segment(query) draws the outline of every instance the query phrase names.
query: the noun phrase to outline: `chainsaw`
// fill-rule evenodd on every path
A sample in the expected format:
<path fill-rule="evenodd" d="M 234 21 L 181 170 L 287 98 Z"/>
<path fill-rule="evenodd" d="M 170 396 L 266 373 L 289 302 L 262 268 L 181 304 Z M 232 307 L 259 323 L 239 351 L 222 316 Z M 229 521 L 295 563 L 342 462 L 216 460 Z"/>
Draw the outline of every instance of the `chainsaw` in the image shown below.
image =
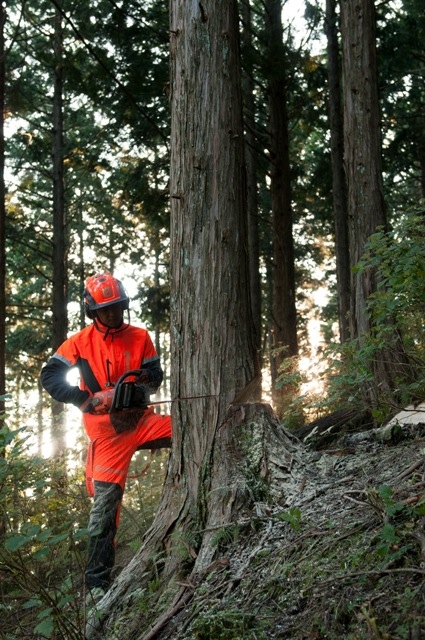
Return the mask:
<path fill-rule="evenodd" d="M 142 369 L 128 371 L 121 376 L 115 385 L 94 393 L 91 399 L 91 404 L 95 413 L 115 413 L 126 409 L 133 408 L 146 409 L 150 406 L 173 402 L 187 401 L 199 399 L 212 398 L 218 398 L 217 394 L 197 395 L 170 399 L 151 402 L 148 387 L 144 384 L 137 384 L 135 380 L 127 381 L 125 380 L 130 377 L 136 378 L 141 375 Z M 257 388 L 259 383 L 259 377 L 255 376 L 236 397 L 231 404 L 239 404 L 247 402 L 253 390 Z"/>
<path fill-rule="evenodd" d="M 140 376 L 142 370 L 130 370 L 123 374 L 118 380 L 115 386 L 94 393 L 91 402 L 94 412 L 99 414 L 112 413 L 135 407 L 142 409 L 146 409 L 150 403 L 150 397 L 147 386 L 143 384 L 138 384 L 133 380 L 127 380 L 127 378 Z"/>

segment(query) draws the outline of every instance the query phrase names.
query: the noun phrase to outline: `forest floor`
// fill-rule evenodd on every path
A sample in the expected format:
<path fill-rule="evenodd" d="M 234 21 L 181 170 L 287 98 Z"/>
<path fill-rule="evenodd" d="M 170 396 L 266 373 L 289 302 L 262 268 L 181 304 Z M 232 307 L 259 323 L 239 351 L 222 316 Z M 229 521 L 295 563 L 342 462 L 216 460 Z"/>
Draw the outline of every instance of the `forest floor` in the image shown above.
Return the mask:
<path fill-rule="evenodd" d="M 170 593 L 159 591 L 155 599 L 156 584 L 149 584 L 149 594 L 134 594 L 134 616 L 138 616 L 141 624 L 137 633 L 133 617 L 126 634 L 126 624 L 121 625 L 119 637 L 138 640 L 261 640 L 280 638 L 299 640 L 319 639 L 352 640 L 420 640 L 425 634 L 425 425 L 417 424 L 390 429 L 347 434 L 327 441 L 325 450 L 310 436 L 305 443 L 308 460 L 302 476 L 294 473 L 293 486 L 282 487 L 282 493 L 290 498 L 275 503 L 255 503 L 255 510 L 247 521 L 229 530 L 219 543 L 222 553 L 195 584 L 183 581 L 174 586 L 177 606 L 170 606 Z M 154 610 L 156 623 L 146 631 L 146 615 Z M 107 638 L 115 636 L 112 630 L 105 629 Z"/>
<path fill-rule="evenodd" d="M 419 640 L 425 636 L 425 430 L 421 424 L 399 429 L 382 442 L 372 432 L 353 439 L 345 436 L 331 448 L 315 452 L 311 445 L 312 459 L 301 482 L 296 478 L 297 488 L 286 508 L 258 503 L 250 521 L 229 533 L 234 539 L 223 541 L 223 555 L 198 585 L 194 585 L 186 606 L 174 615 L 166 614 L 162 627 L 153 637 L 164 640 L 223 640 L 281 638 L 301 640 L 326 638 L 338 640 L 387 639 Z"/>

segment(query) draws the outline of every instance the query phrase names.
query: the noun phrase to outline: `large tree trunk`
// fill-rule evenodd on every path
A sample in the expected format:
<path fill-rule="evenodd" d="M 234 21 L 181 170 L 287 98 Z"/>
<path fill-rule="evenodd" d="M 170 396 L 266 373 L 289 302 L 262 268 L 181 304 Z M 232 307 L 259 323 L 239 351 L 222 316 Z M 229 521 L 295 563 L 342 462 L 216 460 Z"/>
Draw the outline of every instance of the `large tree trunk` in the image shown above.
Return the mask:
<path fill-rule="evenodd" d="M 350 338 L 349 325 L 350 293 L 350 268 L 348 230 L 347 193 L 344 164 L 343 117 L 341 95 L 340 70 L 336 6 L 336 0 L 326 0 L 326 27 L 328 62 L 329 110 L 332 168 L 333 204 L 335 236 L 339 329 L 341 342 L 345 342 Z"/>
<path fill-rule="evenodd" d="M 351 266 L 356 266 L 364 252 L 367 241 L 378 227 L 386 227 L 386 216 L 383 195 L 380 120 L 377 84 L 375 41 L 375 20 L 373 0 L 344 0 L 341 5 L 343 49 L 344 93 L 344 131 L 345 163 L 348 185 L 348 195 Z M 369 329 L 366 304 L 369 297 L 376 289 L 376 283 L 372 273 L 367 278 L 354 272 L 352 277 L 351 322 L 351 337 L 368 333 Z"/>
<path fill-rule="evenodd" d="M 378 227 L 386 228 L 386 217 L 383 194 L 380 119 L 378 95 L 376 61 L 375 16 L 373 0 L 343 0 L 341 4 L 341 23 L 343 47 L 344 109 L 344 135 L 345 163 L 348 185 L 349 237 L 351 266 L 355 267 L 364 253 L 367 241 Z M 414 371 L 410 368 L 400 338 L 395 330 L 392 341 L 387 341 L 388 347 L 375 351 L 372 366 L 373 383 L 366 382 L 361 389 L 365 401 L 370 405 L 374 405 L 377 395 L 397 393 L 399 377 L 414 377 Z M 351 338 L 358 338 L 360 346 L 365 337 L 371 334 L 373 327 L 367 307 L 369 299 L 379 289 L 376 274 L 372 269 L 362 272 L 352 269 L 350 320 Z"/>
<path fill-rule="evenodd" d="M 209 3 L 208 10 L 196 0 L 174 0 L 171 4 L 171 97 L 172 101 L 171 172 L 172 226 L 171 230 L 172 316 L 172 393 L 175 398 L 205 396 L 197 399 L 176 401 L 173 405 L 173 446 L 163 493 L 157 516 L 140 551 L 101 604 L 103 611 L 95 625 L 102 628 L 102 638 L 114 637 L 113 627 L 123 611 L 126 619 L 120 638 L 154 638 L 157 632 L 193 595 L 193 588 L 222 560 L 219 555 L 218 534 L 248 521 L 255 499 L 266 499 L 267 487 L 272 484 L 279 492 L 297 454 L 297 445 L 281 427 L 267 405 L 243 404 L 256 380 L 257 364 L 252 328 L 248 273 L 241 94 L 237 2 Z M 131 604 L 131 593 L 145 587 L 153 577 L 160 577 L 169 609 L 148 633 L 154 615 L 143 616 Z M 153 566 L 153 558 L 162 557 L 161 565 Z M 95 636 L 89 627 L 87 638 Z"/>
<path fill-rule="evenodd" d="M 284 403 L 287 392 L 292 390 L 282 387 L 279 391 L 275 385 L 283 359 L 298 355 L 294 254 L 292 223 L 292 205 L 287 104 L 287 80 L 285 72 L 285 61 L 280 0 L 265 0 L 267 30 L 269 34 L 269 86 L 271 182 L 272 216 L 273 220 L 273 300 L 271 369 L 272 379 L 272 395 L 274 403 L 277 408 Z"/>
<path fill-rule="evenodd" d="M 206 528 L 209 516 L 206 498 L 211 482 L 211 469 L 214 441 L 230 403 L 258 373 L 253 334 L 249 290 L 244 162 L 237 3 L 232 0 L 224 4 L 210 3 L 208 11 L 199 2 L 171 2 L 172 126 L 171 142 L 172 254 L 172 361 L 174 369 L 172 380 L 172 397 L 211 396 L 203 400 L 181 403 L 173 414 L 173 463 L 171 474 L 174 484 L 184 485 L 184 505 L 179 522 L 185 525 L 194 518 L 198 526 Z M 224 466 L 232 462 L 222 457 Z"/>

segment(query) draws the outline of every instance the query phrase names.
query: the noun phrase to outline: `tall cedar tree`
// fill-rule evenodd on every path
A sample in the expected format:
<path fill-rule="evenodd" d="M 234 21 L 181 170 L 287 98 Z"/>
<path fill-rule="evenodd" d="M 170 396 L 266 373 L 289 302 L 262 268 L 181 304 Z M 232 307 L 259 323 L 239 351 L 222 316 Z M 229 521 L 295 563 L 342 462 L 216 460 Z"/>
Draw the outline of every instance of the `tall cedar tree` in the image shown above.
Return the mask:
<path fill-rule="evenodd" d="M 355 267 L 363 254 L 369 237 L 379 228 L 385 229 L 387 224 L 383 193 L 380 119 L 377 82 L 376 59 L 375 16 L 373 0 L 344 0 L 341 4 L 341 24 L 343 48 L 344 110 L 344 138 L 345 162 L 348 184 L 349 239 L 351 267 Z M 414 373 L 409 366 L 400 338 L 394 328 L 391 341 L 388 337 L 387 346 L 376 350 L 372 364 L 373 382 L 365 382 L 361 390 L 365 400 L 369 405 L 374 406 L 377 388 L 381 393 L 396 394 L 400 377 L 413 377 Z M 353 269 L 351 287 L 350 323 L 351 337 L 358 340 L 360 347 L 366 336 L 372 335 L 375 328 L 368 312 L 368 301 L 381 284 L 377 282 L 376 274 L 371 270 L 360 272 Z"/>
<path fill-rule="evenodd" d="M 329 109 L 329 122 L 331 147 L 332 169 L 333 210 L 334 216 L 338 303 L 338 314 L 340 338 L 343 343 L 349 339 L 350 277 L 349 243 L 348 236 L 347 190 L 344 167 L 343 116 L 342 108 L 340 58 L 336 9 L 336 0 L 326 0 L 326 9 L 325 28 L 327 40 L 328 73 Z"/>
<path fill-rule="evenodd" d="M 241 49 L 244 60 L 242 72 L 242 81 L 244 116 L 246 177 L 247 189 L 247 223 L 251 305 L 252 310 L 255 345 L 257 353 L 261 356 L 262 318 L 260 259 L 259 217 L 257 175 L 258 153 L 256 141 L 256 107 L 254 95 L 255 90 L 254 67 L 252 57 L 253 45 L 253 27 L 250 0 L 243 0 L 240 5 L 241 19 Z M 261 398 L 261 390 L 260 385 L 256 397 Z"/>
<path fill-rule="evenodd" d="M 159 552 L 165 553 L 160 579 L 165 598 L 174 591 L 177 577 L 179 585 L 170 603 L 170 613 L 184 606 L 193 593 L 193 585 L 206 576 L 219 551 L 216 529 L 236 523 L 252 509 L 254 495 L 248 479 L 260 475 L 266 483 L 270 461 L 261 457 L 267 441 L 273 438 L 274 457 L 282 463 L 286 455 L 276 445 L 291 446 L 284 432 L 265 404 L 242 404 L 255 386 L 258 372 L 252 326 L 246 246 L 245 179 L 237 1 L 210 2 L 207 9 L 196 0 L 174 0 L 171 4 L 171 175 L 172 301 L 171 306 L 172 370 L 172 391 L 176 401 L 173 405 L 173 446 L 162 498 L 155 520 L 140 551 L 103 602 L 98 625 L 107 617 L 124 615 L 116 605 L 126 591 L 137 589 L 149 579 L 153 557 Z M 145 638 L 155 638 L 162 622 L 152 626 L 152 614 L 143 618 L 138 614 L 126 627 L 123 638 L 130 638 L 133 632 L 140 636 L 143 624 L 152 628 Z M 109 619 L 105 629 L 105 640 L 115 623 Z M 182 543 L 187 552 L 186 559 L 181 556 Z M 166 622 L 171 613 L 162 617 Z"/>
<path fill-rule="evenodd" d="M 211 472 L 215 439 L 231 402 L 258 373 L 249 292 L 244 159 L 237 3 L 233 0 L 223 4 L 209 3 L 208 13 L 199 2 L 179 0 L 171 3 L 171 79 L 172 115 L 170 192 L 171 196 L 172 282 L 171 330 L 173 371 L 172 390 L 175 397 L 211 395 L 203 400 L 179 404 L 173 414 L 173 434 L 174 454 L 170 480 L 179 484 L 186 495 L 181 516 L 184 523 L 192 513 L 207 528 L 210 517 L 216 526 L 213 506 L 204 504 L 205 493 L 218 478 L 212 478 Z M 206 535 L 198 559 L 209 554 L 208 535 Z M 231 457 L 221 459 L 225 471 L 231 462 Z"/>
<path fill-rule="evenodd" d="M 281 391 L 277 389 L 275 384 L 279 373 L 279 368 L 284 358 L 298 356 L 298 350 L 294 253 L 290 159 L 287 93 L 287 83 L 280 0 L 266 0 L 265 4 L 267 25 L 269 34 L 269 75 L 268 79 L 270 120 L 270 169 L 273 229 L 273 311 L 272 316 L 273 352 L 271 356 L 271 371 L 273 395 L 276 405 L 280 402 Z"/>
<path fill-rule="evenodd" d="M 6 383 L 5 376 L 5 364 L 6 360 L 5 349 L 6 304 L 6 263 L 5 256 L 6 244 L 5 235 L 6 231 L 5 192 L 5 150 L 4 127 L 5 95 L 5 33 L 4 31 L 6 16 L 5 8 L 1 2 L 0 9 L 0 318 L 2 319 L 0 323 L 0 396 L 4 395 Z M 0 398 L 0 421 L 4 408 L 4 403 Z"/>

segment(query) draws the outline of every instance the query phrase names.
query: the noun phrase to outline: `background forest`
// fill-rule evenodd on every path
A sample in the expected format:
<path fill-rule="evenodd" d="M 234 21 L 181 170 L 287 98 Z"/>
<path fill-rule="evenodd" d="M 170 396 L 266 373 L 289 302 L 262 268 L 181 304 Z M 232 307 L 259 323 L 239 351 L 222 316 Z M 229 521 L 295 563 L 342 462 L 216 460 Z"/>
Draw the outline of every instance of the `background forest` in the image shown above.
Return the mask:
<path fill-rule="evenodd" d="M 86 325 L 80 301 L 86 277 L 106 268 L 122 279 L 131 297 L 131 321 L 150 328 L 167 375 L 163 393 L 168 398 L 170 373 L 170 199 L 178 196 L 170 192 L 170 122 L 169 17 L 167 5 L 159 0 L 140 1 L 9 0 L 1 6 L 0 105 L 4 114 L 0 135 L 0 391 L 3 422 L 0 432 L 1 572 L 1 610 L 8 621 L 0 631 L 0 638 L 32 637 L 81 638 L 79 615 L 63 620 L 55 614 L 66 606 L 73 608 L 80 583 L 88 506 L 84 491 L 81 459 L 86 449 L 77 411 L 66 411 L 43 394 L 37 380 L 42 365 L 68 334 Z M 369 35 L 376 47 L 376 95 L 372 92 L 370 111 L 380 115 L 371 130 L 365 127 L 367 156 L 376 159 L 379 204 L 372 198 L 366 177 L 350 175 L 346 164 L 355 125 L 341 74 L 348 74 L 350 27 L 342 20 L 340 3 L 333 0 L 297 3 L 297 21 L 290 2 L 239 0 L 250 294 L 253 320 L 251 330 L 263 373 L 263 398 L 270 401 L 285 426 L 295 428 L 340 408 L 366 412 L 375 426 L 409 403 L 423 400 L 425 384 L 423 322 L 425 155 L 425 16 L 420 0 L 377 1 Z M 127 494 L 121 535 L 127 546 L 123 554 L 134 552 L 153 516 L 165 466 L 165 454 L 149 459 L 141 455 L 135 459 Z"/>

